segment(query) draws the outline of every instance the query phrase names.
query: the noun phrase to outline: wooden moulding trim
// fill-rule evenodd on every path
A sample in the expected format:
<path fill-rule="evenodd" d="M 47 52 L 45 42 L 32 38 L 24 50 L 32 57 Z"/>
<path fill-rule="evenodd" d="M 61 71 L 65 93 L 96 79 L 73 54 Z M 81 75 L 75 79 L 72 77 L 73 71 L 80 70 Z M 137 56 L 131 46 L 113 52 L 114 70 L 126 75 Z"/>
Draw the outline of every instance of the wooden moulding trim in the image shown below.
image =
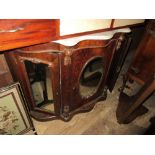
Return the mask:
<path fill-rule="evenodd" d="M 75 48 L 76 49 L 72 49 L 73 52 L 79 50 L 90 48 L 105 48 L 106 47 L 114 41 L 117 41 L 119 39 L 114 39 L 116 38 L 112 39 L 111 40 L 107 42 L 103 40 L 93 40 L 94 42 L 97 41 L 101 43 L 105 43 L 101 45 L 99 45 L 91 44 L 93 45 L 89 44 L 84 46 L 80 48 L 81 47 L 79 47 L 81 42 L 87 42 L 84 40 L 85 41 L 81 41 L 75 45 L 74 44 Z M 77 46 L 77 47 L 76 48 L 76 46 Z"/>
<path fill-rule="evenodd" d="M 38 63 L 42 63 L 47 65 L 51 67 L 53 66 L 53 63 L 48 61 L 43 60 L 36 58 L 27 57 L 23 57 L 19 56 L 19 60 L 23 61 L 28 60 L 26 61 L 30 61 L 37 64 Z"/>
<path fill-rule="evenodd" d="M 57 43 L 58 43 L 65 46 L 70 46 L 68 47 L 74 46 L 81 42 L 82 41 L 86 40 L 89 41 L 93 40 L 98 41 L 109 40 L 114 38 L 115 34 L 120 33 L 130 33 L 131 31 L 131 29 L 129 28 L 125 28 L 123 29 L 118 29 L 106 32 L 95 33 L 88 35 L 87 35 L 76 37 L 66 39 L 62 39 L 54 41 L 52 42 Z"/>
<path fill-rule="evenodd" d="M 97 39 L 90 40 L 92 39 L 85 40 L 81 40 L 76 43 L 73 45 L 69 46 L 61 44 L 56 42 L 52 42 L 44 44 L 42 44 L 42 47 L 44 46 L 45 47 L 44 49 L 42 48 L 42 50 L 40 45 L 38 45 L 30 46 L 33 48 L 26 48 L 28 47 L 21 49 L 23 50 L 17 50 L 17 52 L 28 53 L 26 54 L 31 53 L 58 53 L 56 54 L 61 53 L 67 53 L 68 51 L 72 52 L 83 49 L 90 48 L 103 48 L 107 46 L 112 42 L 117 40 L 119 40 L 114 37 L 121 34 L 119 33 L 123 33 L 121 32 L 115 32 L 112 37 L 111 39 L 103 40 L 95 40 Z M 124 33 L 129 33 L 128 31 Z M 23 58 L 22 56 L 21 60 Z"/>

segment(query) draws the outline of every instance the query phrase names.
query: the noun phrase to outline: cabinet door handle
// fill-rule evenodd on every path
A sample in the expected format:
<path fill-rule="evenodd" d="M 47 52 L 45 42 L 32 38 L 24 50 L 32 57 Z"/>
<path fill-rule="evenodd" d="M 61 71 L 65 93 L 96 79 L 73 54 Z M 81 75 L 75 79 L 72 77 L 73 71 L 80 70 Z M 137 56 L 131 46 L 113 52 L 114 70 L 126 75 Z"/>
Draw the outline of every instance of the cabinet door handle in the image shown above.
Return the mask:
<path fill-rule="evenodd" d="M 25 29 L 23 28 L 25 27 L 16 27 L 15 29 L 5 30 L 0 29 L 0 33 L 12 33 L 17 32 Z"/>

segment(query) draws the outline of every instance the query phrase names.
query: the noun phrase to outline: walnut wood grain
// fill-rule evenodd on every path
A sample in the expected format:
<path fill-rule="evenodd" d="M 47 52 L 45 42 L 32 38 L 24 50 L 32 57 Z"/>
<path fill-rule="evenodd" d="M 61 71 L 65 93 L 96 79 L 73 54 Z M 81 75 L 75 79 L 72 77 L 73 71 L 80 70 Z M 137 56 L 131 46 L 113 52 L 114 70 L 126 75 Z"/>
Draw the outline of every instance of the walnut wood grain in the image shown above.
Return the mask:
<path fill-rule="evenodd" d="M 2 51 L 17 48 L 32 45 L 36 44 L 45 43 L 51 41 L 53 37 L 56 39 L 59 33 L 57 28 L 58 26 L 57 20 L 42 19 L 2 19 L 4 20 L 0 20 L 0 51 Z"/>

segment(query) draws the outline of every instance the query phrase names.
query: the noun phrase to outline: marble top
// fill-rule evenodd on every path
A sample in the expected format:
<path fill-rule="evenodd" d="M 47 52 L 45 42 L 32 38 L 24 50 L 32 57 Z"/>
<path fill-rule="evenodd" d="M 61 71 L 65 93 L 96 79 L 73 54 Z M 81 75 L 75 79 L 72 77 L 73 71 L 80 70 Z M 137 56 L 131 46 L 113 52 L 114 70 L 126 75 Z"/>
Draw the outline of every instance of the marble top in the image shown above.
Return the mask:
<path fill-rule="evenodd" d="M 83 40 L 106 40 L 111 39 L 114 35 L 116 33 L 120 32 L 127 33 L 131 32 L 131 29 L 129 28 L 124 28 L 122 29 L 118 29 L 110 31 L 103 32 L 91 34 L 89 35 L 85 35 L 77 37 L 70 38 L 64 39 L 53 41 L 51 42 L 59 43 L 66 46 L 73 46 L 77 44 L 79 42 Z"/>

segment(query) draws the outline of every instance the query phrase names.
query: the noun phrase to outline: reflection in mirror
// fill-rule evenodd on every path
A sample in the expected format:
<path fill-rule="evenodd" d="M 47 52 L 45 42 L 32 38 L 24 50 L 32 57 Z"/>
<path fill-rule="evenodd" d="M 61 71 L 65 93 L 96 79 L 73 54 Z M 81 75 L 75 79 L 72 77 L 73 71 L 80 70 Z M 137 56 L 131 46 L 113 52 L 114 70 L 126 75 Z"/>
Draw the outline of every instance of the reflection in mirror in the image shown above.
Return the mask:
<path fill-rule="evenodd" d="M 99 58 L 94 58 L 93 60 L 89 61 L 89 62 L 84 68 L 81 75 L 80 80 L 80 93 L 83 98 L 87 98 L 91 96 L 96 93 L 97 90 L 103 75 L 104 69 L 104 65 L 103 58 L 97 57 Z"/>
<path fill-rule="evenodd" d="M 53 96 L 52 87 L 50 71 L 47 64 L 39 63 L 37 63 L 37 64 L 27 60 L 24 61 L 25 65 L 25 66 L 28 76 L 32 91 L 34 100 L 37 107 L 44 109 L 51 112 L 54 112 Z"/>

